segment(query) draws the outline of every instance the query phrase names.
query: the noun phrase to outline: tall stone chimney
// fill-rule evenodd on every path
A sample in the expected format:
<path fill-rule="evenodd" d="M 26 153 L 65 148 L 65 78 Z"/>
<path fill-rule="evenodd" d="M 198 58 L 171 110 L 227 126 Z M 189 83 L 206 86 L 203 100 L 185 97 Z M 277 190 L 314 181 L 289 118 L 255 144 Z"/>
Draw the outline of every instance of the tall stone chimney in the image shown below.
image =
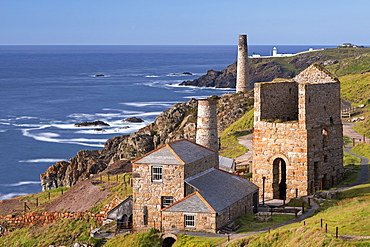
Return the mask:
<path fill-rule="evenodd" d="M 247 39 L 247 35 L 239 35 L 238 44 L 238 53 L 237 70 L 236 91 L 237 93 L 241 92 L 245 92 L 250 89 L 249 81 L 248 64 L 248 52 Z"/>
<path fill-rule="evenodd" d="M 214 150 L 218 151 L 219 147 L 218 137 L 217 122 L 217 112 L 216 108 L 217 102 L 216 100 L 209 100 L 206 99 L 202 100 L 198 100 L 198 107 L 197 124 L 196 139 L 196 143 Z"/>

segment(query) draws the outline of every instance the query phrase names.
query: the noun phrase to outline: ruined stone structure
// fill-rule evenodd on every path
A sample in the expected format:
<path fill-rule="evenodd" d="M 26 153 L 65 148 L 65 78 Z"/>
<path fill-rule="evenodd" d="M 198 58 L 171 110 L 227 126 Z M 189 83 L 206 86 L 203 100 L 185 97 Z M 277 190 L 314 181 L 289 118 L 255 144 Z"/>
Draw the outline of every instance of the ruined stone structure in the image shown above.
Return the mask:
<path fill-rule="evenodd" d="M 248 56 L 247 35 L 239 35 L 238 44 L 238 54 L 237 69 L 236 88 L 236 92 L 245 92 L 250 89 L 249 81 L 248 58 Z"/>
<path fill-rule="evenodd" d="M 163 146 L 133 161 L 133 195 L 132 199 L 133 231 L 139 231 L 152 228 L 166 232 L 176 232 L 186 230 L 215 232 L 229 222 L 246 213 L 252 213 L 253 207 L 257 207 L 258 187 L 248 180 L 218 169 L 218 153 L 212 150 L 187 140 L 180 140 Z"/>
<path fill-rule="evenodd" d="M 218 151 L 219 147 L 218 133 L 217 126 L 217 100 L 209 100 L 205 99 L 203 100 L 198 100 L 198 109 L 197 122 L 196 139 L 196 143 L 216 151 Z"/>
<path fill-rule="evenodd" d="M 343 173 L 343 152 L 342 148 L 343 140 L 342 127 L 340 111 L 340 82 L 323 68 L 318 65 L 312 65 L 290 81 L 262 83 L 255 84 L 255 102 L 253 142 L 252 156 L 253 160 L 253 182 L 266 192 L 260 195 L 267 199 L 282 199 L 295 197 L 297 192 L 299 196 L 311 194 L 322 186 L 326 187 L 338 182 Z"/>

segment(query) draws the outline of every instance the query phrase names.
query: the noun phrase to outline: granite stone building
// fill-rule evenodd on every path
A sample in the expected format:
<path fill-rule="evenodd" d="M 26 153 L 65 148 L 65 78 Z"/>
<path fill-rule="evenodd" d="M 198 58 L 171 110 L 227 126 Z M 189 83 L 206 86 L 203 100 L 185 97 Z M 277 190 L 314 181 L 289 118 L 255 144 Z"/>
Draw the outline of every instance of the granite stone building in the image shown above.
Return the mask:
<path fill-rule="evenodd" d="M 181 140 L 164 145 L 133 161 L 133 191 L 132 202 L 133 230 L 138 231 L 152 227 L 165 232 L 176 232 L 180 230 L 187 230 L 215 232 L 226 224 L 234 220 L 239 216 L 248 213 L 252 213 L 258 202 L 258 187 L 248 180 L 218 169 L 219 156 L 216 151 L 187 140 Z"/>
<path fill-rule="evenodd" d="M 261 83 L 255 83 L 254 124 L 252 159 L 253 182 L 266 192 L 260 195 L 267 199 L 282 199 L 308 195 L 322 187 L 330 186 L 342 178 L 343 170 L 343 139 L 340 109 L 340 82 L 320 65 L 312 65 L 291 80 L 275 82 Z"/>

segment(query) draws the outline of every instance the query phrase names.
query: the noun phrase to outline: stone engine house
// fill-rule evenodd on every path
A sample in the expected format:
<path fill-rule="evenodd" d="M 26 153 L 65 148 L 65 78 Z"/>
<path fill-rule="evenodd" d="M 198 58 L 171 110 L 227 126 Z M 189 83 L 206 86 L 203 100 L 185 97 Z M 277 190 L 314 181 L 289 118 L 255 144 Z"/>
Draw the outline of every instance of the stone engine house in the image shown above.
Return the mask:
<path fill-rule="evenodd" d="M 152 227 L 167 232 L 175 232 L 184 230 L 205 231 L 214 233 L 221 227 L 243 214 L 252 213 L 258 202 L 258 187 L 248 180 L 218 169 L 218 152 L 187 140 L 180 140 L 160 147 L 137 159 L 133 163 L 133 195 L 132 200 L 133 230 L 138 231 Z"/>
<path fill-rule="evenodd" d="M 340 82 L 319 65 L 314 64 L 303 71 L 292 80 L 288 81 L 261 83 L 255 83 L 254 124 L 252 159 L 253 182 L 261 188 L 264 188 L 264 199 L 284 199 L 311 194 L 317 189 L 331 185 L 339 181 L 344 171 L 343 166 L 343 139 L 340 109 Z"/>

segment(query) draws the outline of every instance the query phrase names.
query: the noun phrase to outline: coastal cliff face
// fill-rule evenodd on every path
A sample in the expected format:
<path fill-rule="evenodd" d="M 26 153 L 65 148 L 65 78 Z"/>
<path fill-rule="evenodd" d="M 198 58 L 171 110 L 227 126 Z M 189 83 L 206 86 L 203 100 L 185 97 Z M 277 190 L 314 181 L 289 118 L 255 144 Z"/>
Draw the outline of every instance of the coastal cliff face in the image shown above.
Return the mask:
<path fill-rule="evenodd" d="M 253 88 L 254 83 L 259 82 L 265 82 L 272 81 L 277 78 L 281 78 L 290 79 L 305 69 L 313 63 L 319 63 L 323 65 L 329 65 L 339 62 L 332 58 L 331 58 L 320 52 L 313 53 L 303 54 L 292 57 L 282 58 L 252 58 L 248 60 L 249 66 L 249 71 L 251 88 Z M 184 81 L 179 85 L 188 86 L 213 87 L 220 88 L 235 88 L 236 82 L 236 74 L 237 62 L 235 62 L 226 68 L 220 71 L 208 70 L 207 74 L 200 77 L 200 78 L 190 81 Z"/>
<path fill-rule="evenodd" d="M 195 141 L 196 131 L 197 107 L 197 100 L 193 99 L 185 103 L 179 103 L 158 115 L 154 122 L 139 130 L 129 135 L 119 136 L 107 140 L 103 149 L 94 151 L 84 150 L 78 152 L 76 156 L 67 161 L 61 161 L 48 168 L 46 172 L 40 175 L 41 184 L 43 190 L 54 189 L 58 187 L 69 187 L 80 181 L 87 179 L 93 174 L 97 174 L 106 170 L 123 160 L 141 156 L 166 143 L 185 138 L 190 140 Z M 217 111 L 218 109 L 218 128 L 220 133 L 227 127 L 244 115 L 246 111 L 250 110 L 253 104 L 253 94 L 250 90 L 249 92 L 236 94 L 226 94 L 220 97 L 214 96 L 211 97 L 218 99 Z"/>

